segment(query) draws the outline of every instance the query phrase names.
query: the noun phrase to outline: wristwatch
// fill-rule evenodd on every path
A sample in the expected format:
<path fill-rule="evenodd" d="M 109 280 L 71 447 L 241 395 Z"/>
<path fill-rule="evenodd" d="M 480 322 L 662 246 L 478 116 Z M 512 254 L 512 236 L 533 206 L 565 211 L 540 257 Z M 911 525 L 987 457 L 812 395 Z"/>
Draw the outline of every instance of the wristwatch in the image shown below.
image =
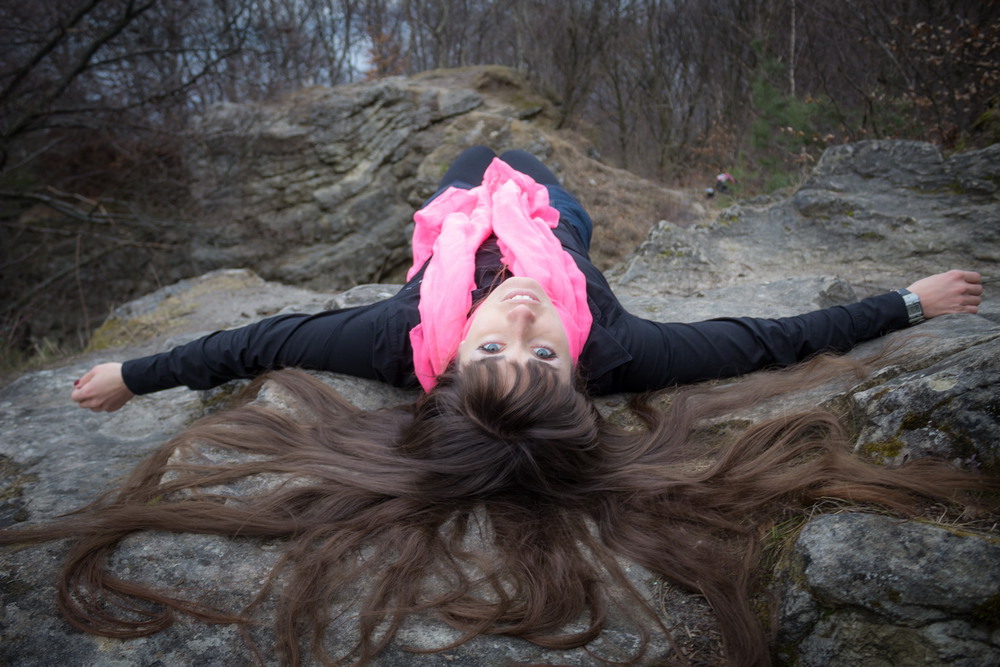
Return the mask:
<path fill-rule="evenodd" d="M 919 296 L 906 289 L 898 289 L 894 290 L 902 296 L 906 307 L 909 323 L 911 326 L 922 322 L 926 319 L 921 305 Z"/>

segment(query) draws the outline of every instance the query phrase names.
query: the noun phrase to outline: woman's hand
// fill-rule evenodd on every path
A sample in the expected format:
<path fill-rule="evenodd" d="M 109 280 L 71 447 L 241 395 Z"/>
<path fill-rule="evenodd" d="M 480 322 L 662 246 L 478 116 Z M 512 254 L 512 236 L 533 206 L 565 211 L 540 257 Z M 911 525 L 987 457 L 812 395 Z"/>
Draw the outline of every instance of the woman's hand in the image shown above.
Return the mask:
<path fill-rule="evenodd" d="M 105 363 L 94 367 L 80 379 L 74 383 L 74 389 L 71 398 L 82 407 L 97 412 L 112 412 L 118 410 L 135 395 L 127 388 L 122 377 L 122 363 Z"/>
<path fill-rule="evenodd" d="M 956 313 L 977 313 L 983 292 L 980 274 L 972 271 L 951 270 L 947 272 L 930 276 L 919 280 L 906 288 L 919 297 L 924 315 L 928 319 L 941 315 Z"/>

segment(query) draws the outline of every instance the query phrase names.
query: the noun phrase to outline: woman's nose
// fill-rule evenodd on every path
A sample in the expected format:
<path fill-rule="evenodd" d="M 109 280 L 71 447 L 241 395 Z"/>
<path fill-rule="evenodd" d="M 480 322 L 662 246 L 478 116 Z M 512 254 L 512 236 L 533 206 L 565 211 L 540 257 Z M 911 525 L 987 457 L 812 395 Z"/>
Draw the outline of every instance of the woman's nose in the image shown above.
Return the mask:
<path fill-rule="evenodd" d="M 528 305 L 517 305 L 508 312 L 507 317 L 508 321 L 518 329 L 522 329 L 534 323 L 536 319 L 534 311 Z"/>

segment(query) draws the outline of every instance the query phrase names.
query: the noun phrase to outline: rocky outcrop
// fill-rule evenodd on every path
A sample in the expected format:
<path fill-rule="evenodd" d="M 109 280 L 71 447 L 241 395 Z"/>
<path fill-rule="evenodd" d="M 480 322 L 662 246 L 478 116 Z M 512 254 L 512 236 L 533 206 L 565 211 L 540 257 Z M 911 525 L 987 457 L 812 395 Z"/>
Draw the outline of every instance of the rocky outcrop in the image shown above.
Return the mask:
<path fill-rule="evenodd" d="M 470 144 L 486 144 L 498 151 L 523 148 L 541 157 L 583 201 L 598 223 L 593 259 L 604 270 L 636 248 L 659 217 L 681 222 L 703 218 L 705 211 L 699 202 L 623 171 L 599 163 L 580 135 L 556 128 L 552 103 L 514 70 L 500 67 L 472 67 L 431 72 L 333 88 L 311 87 L 267 103 L 230 104 L 211 108 L 191 128 L 178 159 L 188 175 L 171 207 L 144 201 L 123 218 L 125 201 L 110 202 L 68 217 L 59 211 L 81 204 L 74 197 L 43 192 L 31 195 L 55 208 L 38 205 L 25 212 L 1 249 L 12 262 L 0 284 L 0 313 L 15 329 L 3 333 L 9 344 L 28 350 L 63 343 L 74 348 L 113 307 L 171 283 L 222 268 L 248 268 L 267 279 L 322 290 L 343 290 L 362 283 L 399 281 L 409 262 L 408 241 L 413 210 L 433 193 L 449 162 Z"/>
<path fill-rule="evenodd" d="M 397 278 L 410 261 L 408 243 L 413 211 L 435 192 L 440 178 L 461 149 L 479 143 L 499 151 L 520 147 L 539 156 L 580 196 L 598 221 L 614 222 L 614 235 L 606 235 L 594 259 L 605 268 L 636 247 L 663 210 L 677 210 L 685 220 L 702 215 L 699 205 L 682 204 L 677 194 L 590 159 L 578 138 L 554 130 L 552 104 L 509 68 L 475 68 L 429 72 L 412 77 L 392 77 L 372 83 L 302 89 L 272 104 L 218 106 L 201 119 L 190 161 L 198 199 L 212 234 L 195 240 L 193 257 L 200 266 L 250 267 L 268 279 L 320 289 L 347 289 L 353 285 Z"/>
<path fill-rule="evenodd" d="M 653 291 L 690 297 L 705 289 L 784 279 L 792 275 L 825 275 L 845 277 L 863 295 L 893 285 L 909 284 L 913 276 L 934 273 L 941 267 L 977 266 L 994 267 L 1000 259 L 1000 144 L 945 159 L 937 148 L 926 143 L 873 141 L 835 147 L 826 151 L 805 183 L 789 199 L 773 202 L 764 200 L 740 203 L 723 212 L 713 223 L 684 228 L 670 221 L 660 221 L 640 250 L 612 272 L 625 292 L 640 295 Z"/>
<path fill-rule="evenodd" d="M 1000 231 L 1000 147 L 946 158 L 927 144 L 872 142 L 828 150 L 812 177 L 789 199 L 741 203 L 704 225 L 658 224 L 639 250 L 613 271 L 615 288 L 631 311 L 653 319 L 692 320 L 731 315 L 784 316 L 904 285 L 917 276 L 961 265 L 995 279 L 1000 271 L 997 236 Z M 778 661 L 803 665 L 979 665 L 1000 663 L 1000 533 L 984 516 L 902 522 L 882 512 L 820 507 L 810 520 L 775 526 L 771 548 L 779 554 L 771 585 Z M 270 283 L 245 270 L 216 272 L 165 289 L 120 309 L 97 334 L 106 347 L 47 370 L 25 373 L 0 390 L 0 526 L 39 521 L 80 506 L 122 477 L 146 451 L 224 401 L 230 388 L 198 393 L 181 388 L 139 398 L 114 415 L 93 415 L 73 407 L 68 400 L 71 382 L 96 361 L 156 351 L 216 328 L 234 326 L 286 309 L 309 311 L 367 302 L 392 293 L 392 285 L 364 285 L 339 294 Z M 875 374 L 863 380 L 847 379 L 793 395 L 784 395 L 734 419 L 755 419 L 804 407 L 826 406 L 850 417 L 858 454 L 889 464 L 930 453 L 997 475 L 1000 308 L 989 298 L 979 316 L 948 316 L 858 347 L 852 354 L 866 357 L 888 343 L 904 353 L 886 356 Z M 250 657 L 234 629 L 184 622 L 151 638 L 126 641 L 99 639 L 71 630 L 54 608 L 53 587 L 64 544 L 0 551 L 0 664 L 245 664 Z M 128 539 L 111 565 L 163 585 L 208 589 L 225 605 L 246 603 L 281 546 L 272 543 L 146 533 Z M 660 605 L 677 645 L 656 633 L 643 664 L 662 664 L 682 652 L 694 664 L 719 664 L 711 614 L 698 597 L 679 592 L 633 566 L 633 581 Z M 587 651 L 546 652 L 521 641 L 484 636 L 426 661 L 454 665 L 529 663 L 596 665 L 596 656 L 622 660 L 634 655 L 639 632 L 618 621 Z M 447 644 L 455 634 L 431 618 L 413 619 L 379 665 L 412 664 L 402 646 L 432 647 Z M 413 395 L 352 377 L 322 376 L 365 409 L 407 400 Z M 625 397 L 605 397 L 598 407 L 611 418 L 621 417 Z M 265 183 L 246 183 L 262 200 L 277 191 Z M 342 201 L 368 196 L 361 190 Z"/>
<path fill-rule="evenodd" d="M 803 527 L 783 577 L 779 655 L 788 661 L 807 665 L 844 666 L 880 664 L 895 665 L 996 665 L 1000 655 L 995 639 L 996 625 L 995 593 L 1000 576 L 1000 541 L 972 538 L 959 527 L 900 521 L 876 514 L 847 513 L 819 516 Z"/>

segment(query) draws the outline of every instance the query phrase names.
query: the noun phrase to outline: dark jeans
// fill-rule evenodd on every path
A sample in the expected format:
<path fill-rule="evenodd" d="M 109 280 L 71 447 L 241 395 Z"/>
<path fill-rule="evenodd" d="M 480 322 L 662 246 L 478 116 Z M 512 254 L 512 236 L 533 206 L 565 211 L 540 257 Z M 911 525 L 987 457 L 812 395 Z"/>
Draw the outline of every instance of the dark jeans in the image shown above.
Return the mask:
<path fill-rule="evenodd" d="M 593 228 L 593 224 L 579 203 L 560 183 L 557 177 L 541 162 L 533 155 L 525 151 L 516 149 L 501 153 L 500 159 L 518 171 L 532 177 L 537 182 L 546 186 L 550 194 L 550 204 L 563 214 L 561 203 L 579 211 L 575 215 L 562 215 L 562 220 L 569 223 L 583 241 L 585 249 L 589 249 Z M 441 179 L 438 191 L 431 200 L 450 186 L 469 189 L 481 184 L 485 170 L 497 155 L 493 150 L 485 146 L 473 146 L 466 149 L 455 159 Z"/>
<path fill-rule="evenodd" d="M 480 184 L 485 170 L 497 155 L 493 150 L 485 146 L 474 146 L 464 150 L 453 162 L 441 180 L 439 189 L 443 189 L 456 181 L 476 185 Z M 560 185 L 556 176 L 536 158 L 528 152 L 521 150 L 509 150 L 500 155 L 500 159 L 518 171 L 532 177 L 536 182 L 546 185 Z"/>

